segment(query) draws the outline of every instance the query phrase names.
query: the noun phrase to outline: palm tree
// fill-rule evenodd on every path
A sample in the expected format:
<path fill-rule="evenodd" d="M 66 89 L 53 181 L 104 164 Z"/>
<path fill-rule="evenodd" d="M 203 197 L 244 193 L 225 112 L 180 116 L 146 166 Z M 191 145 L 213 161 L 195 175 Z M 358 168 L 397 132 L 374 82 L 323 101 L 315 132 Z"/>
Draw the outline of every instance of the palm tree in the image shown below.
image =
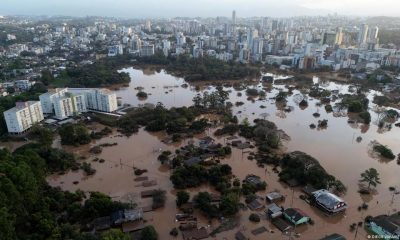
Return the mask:
<path fill-rule="evenodd" d="M 368 184 L 368 190 L 369 190 L 371 185 L 375 187 L 379 184 L 381 184 L 378 171 L 374 168 L 369 168 L 371 169 L 367 169 L 365 172 L 361 173 L 361 178 L 360 182 L 367 182 Z"/>

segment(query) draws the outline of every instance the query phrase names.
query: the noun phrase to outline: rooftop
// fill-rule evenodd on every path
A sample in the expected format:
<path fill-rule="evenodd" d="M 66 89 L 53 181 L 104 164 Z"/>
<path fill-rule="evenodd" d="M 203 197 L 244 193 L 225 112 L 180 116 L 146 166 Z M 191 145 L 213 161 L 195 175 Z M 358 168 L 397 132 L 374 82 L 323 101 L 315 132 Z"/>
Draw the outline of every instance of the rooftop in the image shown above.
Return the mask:
<path fill-rule="evenodd" d="M 346 240 L 346 238 L 339 234 L 335 233 L 333 234 L 332 234 L 320 239 L 321 240 Z"/>
<path fill-rule="evenodd" d="M 318 203 L 326 208 L 331 210 L 335 210 L 341 208 L 346 207 L 347 204 L 344 201 L 344 200 L 332 193 L 324 189 L 322 189 L 312 193 L 315 199 Z"/>
<path fill-rule="evenodd" d="M 300 220 L 305 217 L 308 217 L 308 215 L 303 212 L 299 209 L 295 208 L 289 208 L 284 211 L 284 212 L 289 218 L 296 222 Z"/>

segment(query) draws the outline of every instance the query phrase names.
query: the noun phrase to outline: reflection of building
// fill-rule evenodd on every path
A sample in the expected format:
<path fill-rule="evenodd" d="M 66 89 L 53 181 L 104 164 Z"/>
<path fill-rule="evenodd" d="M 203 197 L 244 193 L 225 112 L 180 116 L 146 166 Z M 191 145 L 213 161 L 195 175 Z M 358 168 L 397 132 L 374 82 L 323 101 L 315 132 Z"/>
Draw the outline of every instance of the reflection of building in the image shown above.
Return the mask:
<path fill-rule="evenodd" d="M 16 106 L 4 112 L 4 116 L 7 126 L 9 133 L 18 133 L 16 134 L 22 133 L 29 129 L 32 125 L 39 122 L 43 120 L 43 114 L 40 102 L 38 101 L 29 101 L 27 102 L 16 102 Z"/>

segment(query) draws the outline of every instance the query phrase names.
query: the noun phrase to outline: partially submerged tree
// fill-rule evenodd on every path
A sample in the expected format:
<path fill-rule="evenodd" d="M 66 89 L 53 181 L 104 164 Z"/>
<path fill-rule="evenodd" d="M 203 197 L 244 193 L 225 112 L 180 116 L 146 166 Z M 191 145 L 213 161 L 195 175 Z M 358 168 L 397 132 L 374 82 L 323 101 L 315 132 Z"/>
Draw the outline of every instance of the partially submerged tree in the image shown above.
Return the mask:
<path fill-rule="evenodd" d="M 378 171 L 374 168 L 369 168 L 371 169 L 367 169 L 365 172 L 361 173 L 361 178 L 360 182 L 364 182 L 368 183 L 368 190 L 370 190 L 371 185 L 375 187 L 379 184 L 381 184 L 379 175 Z"/>

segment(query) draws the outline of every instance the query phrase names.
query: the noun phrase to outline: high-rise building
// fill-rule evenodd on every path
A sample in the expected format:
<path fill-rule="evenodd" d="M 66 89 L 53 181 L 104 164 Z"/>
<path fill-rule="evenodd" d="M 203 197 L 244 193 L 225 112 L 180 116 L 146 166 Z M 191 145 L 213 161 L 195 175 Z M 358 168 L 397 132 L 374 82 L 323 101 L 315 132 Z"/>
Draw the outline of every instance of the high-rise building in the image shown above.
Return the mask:
<path fill-rule="evenodd" d="M 50 90 L 46 93 L 40 95 L 39 98 L 43 112 L 43 113 L 50 114 L 54 113 L 54 99 L 59 97 L 63 97 L 67 91 L 67 89 L 66 88 L 60 89 L 62 88 L 55 88 L 57 89 L 52 89 Z"/>
<path fill-rule="evenodd" d="M 151 21 L 149 20 L 148 19 L 145 23 L 145 28 L 147 31 L 151 31 Z"/>
<path fill-rule="evenodd" d="M 113 57 L 111 56 L 122 55 L 123 53 L 123 46 L 120 44 L 112 46 L 110 46 L 108 48 L 108 56 Z"/>
<path fill-rule="evenodd" d="M 278 20 L 273 20 L 272 23 L 271 29 L 272 31 L 276 31 L 278 28 Z"/>
<path fill-rule="evenodd" d="M 233 10 L 232 15 L 232 24 L 235 25 L 236 25 L 236 12 L 237 11 Z"/>
<path fill-rule="evenodd" d="M 337 44 L 341 45 L 343 41 L 343 29 L 339 27 L 338 29 L 337 27 L 336 38 L 336 44 Z"/>
<path fill-rule="evenodd" d="M 379 29 L 376 25 L 376 27 L 370 29 L 369 31 L 368 38 L 371 42 L 375 42 L 378 38 Z"/>
<path fill-rule="evenodd" d="M 368 26 L 367 24 L 363 24 L 360 28 L 358 35 L 358 43 L 361 44 L 365 44 L 367 42 L 368 30 Z"/>
<path fill-rule="evenodd" d="M 337 38 L 337 33 L 331 32 L 325 32 L 323 36 L 323 40 L 322 43 L 331 46 L 335 44 L 336 44 Z"/>
<path fill-rule="evenodd" d="M 251 51 L 252 59 L 255 61 L 260 61 L 262 57 L 264 42 L 262 38 L 257 37 L 253 39 L 253 41 Z"/>
<path fill-rule="evenodd" d="M 258 30 L 250 28 L 248 29 L 247 30 L 247 47 L 251 50 L 253 46 L 252 47 L 253 41 L 253 39 L 258 37 Z"/>
<path fill-rule="evenodd" d="M 29 129 L 32 125 L 41 121 L 44 119 L 42 110 L 41 105 L 39 101 L 29 101 L 27 102 L 16 102 L 16 106 L 4 112 L 4 116 L 9 133 L 18 134 L 22 133 Z"/>
<path fill-rule="evenodd" d="M 118 109 L 116 94 L 107 89 L 87 88 L 65 88 L 63 89 L 58 89 L 50 91 L 39 96 L 41 106 L 45 109 L 44 112 L 48 114 L 54 114 L 57 118 L 62 119 L 71 116 L 78 115 L 89 110 L 94 110 L 106 112 L 112 112 Z"/>
<path fill-rule="evenodd" d="M 264 40 L 261 38 L 257 37 L 253 39 L 253 43 L 252 45 L 251 52 L 253 55 L 262 54 L 263 52 L 264 44 Z"/>
<path fill-rule="evenodd" d="M 86 108 L 88 109 L 100 111 L 105 112 L 112 112 L 118 109 L 116 94 L 113 92 L 107 89 L 87 88 L 68 88 L 68 92 L 69 92 L 75 95 L 83 95 L 85 96 Z"/>
<path fill-rule="evenodd" d="M 177 42 L 177 46 L 180 47 L 182 47 L 185 43 L 186 45 L 186 38 L 182 32 L 179 32 L 176 37 Z"/>
<path fill-rule="evenodd" d="M 73 115 L 74 114 L 72 104 L 72 99 L 68 97 L 64 96 L 63 97 L 59 97 L 54 99 L 54 110 L 56 118 L 61 119 L 63 119 Z"/>
<path fill-rule="evenodd" d="M 140 39 L 139 37 L 135 35 L 135 37 L 134 35 L 130 41 L 130 46 L 132 51 L 140 51 L 141 47 L 142 44 Z"/>
<path fill-rule="evenodd" d="M 140 50 L 140 56 L 151 56 L 155 54 L 154 45 L 152 44 L 146 44 L 142 46 Z"/>
<path fill-rule="evenodd" d="M 71 116 L 78 115 L 82 113 L 87 112 L 85 97 L 83 94 L 72 94 L 66 91 L 65 96 L 60 97 L 56 97 L 53 102 L 55 116 L 59 119 L 63 119 Z"/>

